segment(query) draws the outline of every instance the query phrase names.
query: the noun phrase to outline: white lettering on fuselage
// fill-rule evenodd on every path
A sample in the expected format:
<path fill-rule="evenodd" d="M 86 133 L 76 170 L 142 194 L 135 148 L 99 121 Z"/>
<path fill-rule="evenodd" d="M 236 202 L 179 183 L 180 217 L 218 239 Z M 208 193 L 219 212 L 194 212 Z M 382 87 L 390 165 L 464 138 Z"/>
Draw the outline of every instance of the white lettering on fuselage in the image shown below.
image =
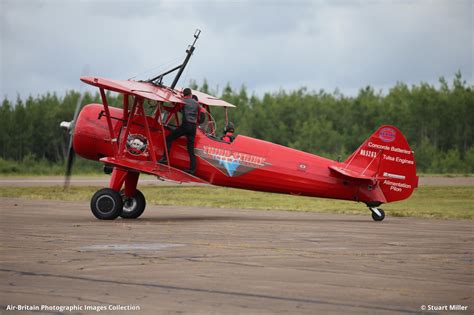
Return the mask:
<path fill-rule="evenodd" d="M 236 160 L 240 162 L 241 164 L 250 166 L 255 167 L 261 167 L 265 166 L 266 158 L 239 152 L 232 152 L 228 150 L 207 146 L 204 146 L 203 148 L 204 153 L 210 156 L 223 160 L 235 161 Z"/>
<path fill-rule="evenodd" d="M 368 142 L 367 146 L 370 148 L 378 149 L 388 151 L 404 154 L 409 155 L 413 154 L 412 153 L 412 151 L 403 149 L 397 147 L 384 145 L 378 144 L 372 142 Z"/>
<path fill-rule="evenodd" d="M 385 161 L 386 160 L 402 164 L 403 165 L 405 164 L 414 165 L 414 161 L 412 160 L 402 158 L 398 157 L 394 157 L 389 155 L 383 154 L 382 157 Z"/>
<path fill-rule="evenodd" d="M 414 165 L 414 161 L 412 160 L 405 159 L 397 157 L 396 157 L 395 161 L 403 165 L 404 164 Z"/>
<path fill-rule="evenodd" d="M 413 187 L 409 184 L 404 183 L 389 181 L 391 180 L 384 180 L 383 184 L 388 185 L 394 186 L 402 188 L 410 189 Z"/>
<path fill-rule="evenodd" d="M 376 144 L 371 142 L 369 142 L 368 145 L 369 148 L 373 148 L 382 150 L 386 150 L 389 151 L 390 149 L 390 147 L 385 145 Z"/>
<path fill-rule="evenodd" d="M 363 156 L 371 158 L 375 158 L 377 156 L 377 152 L 369 150 L 361 149 L 359 154 Z"/>
<path fill-rule="evenodd" d="M 411 155 L 412 153 L 412 151 L 399 148 L 395 147 L 392 146 L 391 149 L 392 152 L 403 153 L 401 154 Z"/>
<path fill-rule="evenodd" d="M 389 186 L 390 186 L 390 191 L 401 192 L 402 192 L 403 189 L 411 189 L 412 186 L 409 184 L 397 182 L 395 182 L 388 180 L 384 180 L 383 184 Z"/>

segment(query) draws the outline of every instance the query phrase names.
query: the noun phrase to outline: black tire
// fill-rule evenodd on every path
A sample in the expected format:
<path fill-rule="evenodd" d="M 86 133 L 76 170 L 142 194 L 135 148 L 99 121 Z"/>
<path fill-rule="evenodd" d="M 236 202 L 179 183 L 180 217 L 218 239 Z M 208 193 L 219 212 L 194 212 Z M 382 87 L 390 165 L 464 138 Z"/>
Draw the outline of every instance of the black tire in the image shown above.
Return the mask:
<path fill-rule="evenodd" d="M 380 211 L 381 216 L 379 216 L 374 212 L 372 210 L 372 217 L 374 221 L 380 221 L 384 220 L 385 216 L 385 214 L 384 210 L 383 210 L 379 208 L 378 209 L 379 213 Z"/>
<path fill-rule="evenodd" d="M 103 220 L 113 220 L 117 218 L 121 214 L 123 206 L 123 202 L 120 193 L 109 188 L 105 188 L 96 192 L 93 196 L 91 200 L 91 208 L 92 212 L 96 218 Z"/>
<path fill-rule="evenodd" d="M 126 197 L 123 189 L 120 193 L 123 201 L 123 207 L 122 211 L 120 215 L 123 219 L 135 219 L 141 216 L 145 209 L 146 205 L 146 201 L 144 196 L 141 191 L 137 189 L 135 195 L 131 198 Z"/>

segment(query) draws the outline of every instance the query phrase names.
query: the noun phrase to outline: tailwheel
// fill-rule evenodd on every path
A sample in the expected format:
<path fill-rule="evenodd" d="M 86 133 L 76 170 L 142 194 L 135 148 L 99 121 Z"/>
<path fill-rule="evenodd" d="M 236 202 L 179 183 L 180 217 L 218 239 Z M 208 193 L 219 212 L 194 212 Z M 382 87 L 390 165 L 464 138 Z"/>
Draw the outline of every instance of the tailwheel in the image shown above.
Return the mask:
<path fill-rule="evenodd" d="M 133 197 L 126 197 L 123 189 L 120 193 L 123 203 L 123 208 L 120 214 L 121 217 L 125 219 L 135 219 L 141 216 L 145 209 L 146 205 L 146 201 L 144 196 L 141 191 L 137 189 Z"/>
<path fill-rule="evenodd" d="M 370 209 L 372 213 L 372 217 L 374 221 L 382 221 L 385 217 L 385 212 L 380 208 L 372 207 L 368 208 Z"/>
<path fill-rule="evenodd" d="M 123 202 L 120 193 L 112 189 L 108 188 L 104 188 L 96 192 L 93 196 L 91 200 L 91 208 L 92 212 L 96 218 L 103 220 L 113 220 L 117 218 L 121 214 L 123 206 Z"/>

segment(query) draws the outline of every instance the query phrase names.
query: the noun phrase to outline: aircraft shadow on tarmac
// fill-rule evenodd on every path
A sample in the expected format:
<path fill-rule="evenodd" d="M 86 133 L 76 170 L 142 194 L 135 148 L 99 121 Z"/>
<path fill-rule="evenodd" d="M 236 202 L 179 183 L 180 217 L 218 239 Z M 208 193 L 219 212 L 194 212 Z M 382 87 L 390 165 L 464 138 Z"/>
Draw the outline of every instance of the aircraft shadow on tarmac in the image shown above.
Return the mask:
<path fill-rule="evenodd" d="M 291 222 L 295 223 L 308 222 L 338 222 L 342 223 L 365 222 L 373 222 L 364 217 L 359 218 L 343 219 L 321 218 L 320 219 L 314 218 L 309 219 L 305 218 L 296 219 L 294 218 L 290 219 L 286 218 L 276 218 L 248 216 L 226 216 L 166 216 L 148 217 L 144 217 L 134 220 L 120 220 L 116 222 L 125 223 L 123 222 L 131 223 L 135 222 L 139 224 L 140 222 L 147 223 L 154 222 L 152 223 L 192 222 L 211 221 L 215 222 L 242 221 L 275 222 Z"/>

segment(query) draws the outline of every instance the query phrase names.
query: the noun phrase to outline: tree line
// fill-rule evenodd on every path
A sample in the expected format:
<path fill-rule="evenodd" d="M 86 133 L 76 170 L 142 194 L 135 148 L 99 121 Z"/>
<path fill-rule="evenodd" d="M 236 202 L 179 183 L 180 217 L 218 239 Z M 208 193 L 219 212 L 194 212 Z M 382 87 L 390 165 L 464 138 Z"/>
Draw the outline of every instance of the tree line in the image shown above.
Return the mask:
<path fill-rule="evenodd" d="M 201 85 L 191 80 L 191 87 L 217 96 L 237 106 L 229 111 L 229 118 L 236 127 L 236 133 L 258 138 L 334 159 L 344 159 L 382 124 L 394 124 L 404 133 L 415 154 L 418 171 L 428 173 L 474 173 L 474 86 L 468 84 L 458 72 L 450 84 L 442 77 L 437 86 L 425 83 L 409 86 L 403 83 L 398 83 L 385 93 L 375 90 L 370 86 L 360 89 L 356 96 L 345 96 L 339 92 L 311 91 L 305 88 L 289 91 L 282 90 L 266 93 L 262 96 L 249 95 L 246 88 L 234 89 L 228 84 L 220 94 L 210 88 L 205 79 Z M 4 98 L 0 108 L 0 172 L 4 173 L 29 170 L 35 172 L 39 169 L 60 171 L 67 152 L 68 134 L 59 128 L 59 122 L 71 120 L 80 94 L 71 90 L 62 97 L 49 93 L 24 100 L 18 97 L 15 103 Z M 220 131 L 224 128 L 224 111 L 217 109 L 213 113 Z M 83 104 L 101 102 L 98 94 L 85 93 Z M 80 171 L 97 169 L 97 164 L 78 161 Z M 110 105 L 119 106 L 122 102 L 121 95 L 108 94 Z"/>

